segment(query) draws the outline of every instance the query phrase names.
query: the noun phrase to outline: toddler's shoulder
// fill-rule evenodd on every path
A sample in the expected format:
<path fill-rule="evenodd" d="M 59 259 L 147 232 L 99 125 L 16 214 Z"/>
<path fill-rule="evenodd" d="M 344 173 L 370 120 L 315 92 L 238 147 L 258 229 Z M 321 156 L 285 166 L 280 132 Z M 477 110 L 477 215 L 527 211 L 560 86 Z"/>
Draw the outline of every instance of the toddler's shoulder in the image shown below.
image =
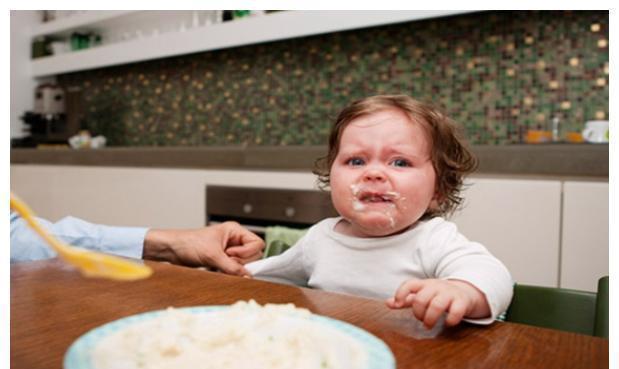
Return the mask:
<path fill-rule="evenodd" d="M 420 221 L 419 225 L 414 228 L 423 233 L 432 234 L 438 232 L 457 231 L 457 227 L 456 224 L 442 217 L 437 216 L 421 222 Z"/>
<path fill-rule="evenodd" d="M 441 217 L 435 217 L 421 222 L 416 228 L 419 233 L 420 237 L 424 240 L 424 244 L 429 245 L 435 245 L 462 239 L 465 238 L 459 231 L 457 225 L 453 222 Z"/>
<path fill-rule="evenodd" d="M 309 228 L 307 230 L 303 238 L 305 241 L 310 240 L 314 240 L 317 238 L 323 238 L 332 232 L 337 222 L 342 218 L 338 217 L 334 217 L 332 218 L 326 218 L 316 223 Z"/>

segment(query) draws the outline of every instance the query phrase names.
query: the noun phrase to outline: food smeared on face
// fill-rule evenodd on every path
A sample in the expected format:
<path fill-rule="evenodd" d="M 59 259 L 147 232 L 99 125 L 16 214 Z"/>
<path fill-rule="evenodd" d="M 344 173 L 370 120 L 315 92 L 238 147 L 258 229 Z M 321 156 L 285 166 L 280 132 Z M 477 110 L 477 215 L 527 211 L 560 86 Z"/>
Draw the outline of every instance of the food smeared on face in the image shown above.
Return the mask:
<path fill-rule="evenodd" d="M 357 183 L 355 183 L 350 185 L 352 196 L 352 206 L 355 211 L 360 212 L 372 210 L 377 211 L 382 211 L 389 219 L 389 226 L 393 229 L 395 226 L 394 214 L 396 206 L 396 203 L 404 199 L 398 192 L 392 191 L 380 191 L 374 190 L 370 187 Z"/>

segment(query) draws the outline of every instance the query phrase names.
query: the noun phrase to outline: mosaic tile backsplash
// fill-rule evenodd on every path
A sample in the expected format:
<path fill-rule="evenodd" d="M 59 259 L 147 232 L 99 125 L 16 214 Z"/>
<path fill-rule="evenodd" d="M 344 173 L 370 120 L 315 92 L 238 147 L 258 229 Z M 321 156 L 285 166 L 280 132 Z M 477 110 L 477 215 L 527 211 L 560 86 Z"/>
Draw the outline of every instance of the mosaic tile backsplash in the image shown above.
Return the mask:
<path fill-rule="evenodd" d="M 433 102 L 443 108 L 453 119 L 462 124 L 471 144 L 521 144 L 528 129 L 546 129 L 554 117 L 560 118 L 561 132 L 580 131 L 587 120 L 608 120 L 609 73 L 608 34 L 609 17 L 607 11 L 493 11 L 391 25 L 194 54 L 58 76 L 58 82 L 68 88 L 81 88 L 85 105 L 84 128 L 106 136 L 110 146 L 305 145 L 326 145 L 330 126 L 338 112 L 353 100 L 375 94 L 408 94 L 418 99 Z"/>

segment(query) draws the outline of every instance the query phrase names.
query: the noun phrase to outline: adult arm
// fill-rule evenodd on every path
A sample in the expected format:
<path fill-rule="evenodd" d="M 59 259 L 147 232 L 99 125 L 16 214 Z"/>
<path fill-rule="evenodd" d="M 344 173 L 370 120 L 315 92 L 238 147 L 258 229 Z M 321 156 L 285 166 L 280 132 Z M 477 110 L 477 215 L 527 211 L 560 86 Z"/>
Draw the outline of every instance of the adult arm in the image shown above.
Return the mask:
<path fill-rule="evenodd" d="M 218 225 L 195 229 L 170 230 L 166 229 L 151 229 L 136 227 L 121 227 L 93 224 L 74 217 L 66 217 L 55 223 L 50 222 L 41 218 L 37 218 L 41 225 L 58 238 L 71 245 L 106 253 L 129 257 L 163 261 L 192 266 L 208 266 L 218 268 L 230 274 L 248 275 L 242 264 L 261 258 L 264 243 L 260 238 L 235 222 L 226 222 Z M 55 257 L 56 253 L 15 213 L 11 213 L 11 262 L 30 261 Z"/>
<path fill-rule="evenodd" d="M 132 227 L 116 227 L 93 224 L 77 218 L 68 216 L 55 223 L 41 218 L 36 218 L 39 223 L 52 234 L 66 243 L 76 246 L 102 252 L 133 258 L 142 258 L 144 238 L 148 228 Z M 39 235 L 35 233 L 17 213 L 11 212 L 10 217 L 11 231 L 10 236 L 11 262 L 30 261 L 55 257 L 56 254 Z"/>

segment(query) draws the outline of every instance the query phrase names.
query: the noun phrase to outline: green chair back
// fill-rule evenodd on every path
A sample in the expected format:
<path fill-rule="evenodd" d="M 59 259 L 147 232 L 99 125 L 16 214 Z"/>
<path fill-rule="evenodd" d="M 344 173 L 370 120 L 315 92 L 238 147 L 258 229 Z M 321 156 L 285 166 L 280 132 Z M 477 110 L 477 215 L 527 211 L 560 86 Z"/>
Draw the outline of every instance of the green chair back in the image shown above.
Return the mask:
<path fill-rule="evenodd" d="M 609 338 L 609 277 L 605 276 L 598 281 L 598 286 L 596 306 L 596 310 L 594 330 L 594 335 L 600 337 Z"/>
<path fill-rule="evenodd" d="M 521 285 L 515 284 L 514 289 L 514 295 L 511 303 L 506 313 L 506 321 L 514 322 L 590 335 L 596 333 L 597 293 L 568 289 Z M 598 323 L 603 326 L 603 320 Z"/>
<path fill-rule="evenodd" d="M 267 258 L 269 257 L 278 255 L 282 253 L 291 247 L 291 245 L 287 244 L 287 243 L 280 240 L 272 240 L 265 249 L 265 251 L 263 255 L 263 258 Z"/>
<path fill-rule="evenodd" d="M 271 227 L 267 227 L 265 231 L 265 242 L 266 246 L 263 254 L 263 258 L 279 255 L 294 245 L 300 238 L 304 236 L 308 229 L 300 229 L 281 226 L 273 226 Z"/>

